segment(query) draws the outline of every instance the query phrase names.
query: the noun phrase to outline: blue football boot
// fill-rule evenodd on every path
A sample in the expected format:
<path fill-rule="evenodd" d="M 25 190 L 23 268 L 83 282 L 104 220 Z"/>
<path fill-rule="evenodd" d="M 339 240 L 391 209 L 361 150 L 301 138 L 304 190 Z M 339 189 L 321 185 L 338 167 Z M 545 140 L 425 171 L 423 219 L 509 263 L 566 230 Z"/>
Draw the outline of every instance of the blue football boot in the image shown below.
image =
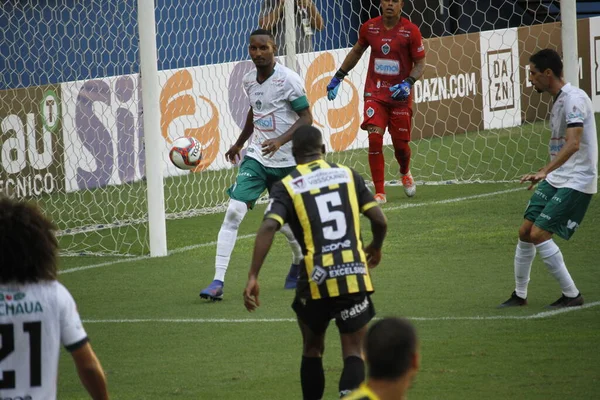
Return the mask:
<path fill-rule="evenodd" d="M 201 291 L 199 295 L 201 298 L 210 300 L 214 301 L 218 301 L 222 300 L 223 296 L 223 292 L 224 282 L 217 280 L 213 280 L 210 285 Z"/>

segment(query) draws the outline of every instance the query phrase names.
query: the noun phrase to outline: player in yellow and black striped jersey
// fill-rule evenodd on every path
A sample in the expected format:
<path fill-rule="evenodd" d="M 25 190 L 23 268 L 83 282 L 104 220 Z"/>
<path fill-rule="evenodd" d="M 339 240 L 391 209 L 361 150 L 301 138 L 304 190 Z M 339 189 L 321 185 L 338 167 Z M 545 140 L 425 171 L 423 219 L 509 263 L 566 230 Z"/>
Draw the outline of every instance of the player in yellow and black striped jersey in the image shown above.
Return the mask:
<path fill-rule="evenodd" d="M 303 250 L 304 257 L 301 267 L 297 290 L 298 296 L 302 298 L 320 299 L 355 293 L 372 293 L 373 289 L 367 266 L 366 257 L 361 240 L 359 221 L 360 214 L 377 205 L 361 176 L 349 168 L 320 159 L 299 166 L 272 188 L 272 200 L 266 217 L 278 221 L 281 225 L 288 222 Z"/>
<path fill-rule="evenodd" d="M 326 330 L 330 321 L 335 319 L 341 337 L 344 366 L 339 383 L 340 396 L 348 393 L 364 380 L 364 364 L 362 357 L 361 345 L 368 322 L 376 315 L 369 295 L 374 291 L 369 270 L 380 262 L 381 250 L 387 227 L 385 217 L 359 174 L 345 166 L 326 162 L 322 157 L 325 152 L 320 131 L 314 127 L 304 126 L 297 129 L 293 136 L 293 153 L 298 165 L 290 174 L 274 185 L 271 191 L 271 200 L 257 235 L 249 278 L 244 294 L 245 307 L 251 312 L 259 305 L 257 277 L 273 240 L 274 234 L 283 224 L 288 223 L 302 247 L 304 258 L 302 262 L 295 297 L 292 306 L 297 315 L 303 338 L 303 355 L 301 369 L 301 380 L 304 399 L 321 399 L 324 389 L 324 376 L 322 358 Z M 360 227 L 360 216 L 361 212 L 370 220 L 373 239 L 369 245 L 363 246 Z"/>

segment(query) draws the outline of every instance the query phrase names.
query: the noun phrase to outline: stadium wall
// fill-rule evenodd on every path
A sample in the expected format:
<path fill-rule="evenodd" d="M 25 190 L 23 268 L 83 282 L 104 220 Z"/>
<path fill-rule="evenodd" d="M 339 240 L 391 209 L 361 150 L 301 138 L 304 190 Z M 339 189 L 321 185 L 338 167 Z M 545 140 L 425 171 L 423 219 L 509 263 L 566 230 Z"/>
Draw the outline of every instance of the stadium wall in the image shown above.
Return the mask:
<path fill-rule="evenodd" d="M 140 116 L 142 112 L 137 74 L 127 74 L 112 77 L 81 80 L 52 85 L 0 91 L 0 189 L 32 196 L 47 193 L 78 190 L 137 181 L 144 176 L 143 129 Z M 560 44 L 560 27 L 557 23 L 429 39 L 425 43 L 429 56 L 424 78 L 415 85 L 414 139 L 492 128 L 510 127 L 547 116 L 549 98 L 543 107 L 527 81 L 527 57 L 535 50 Z M 242 75 L 253 67 L 250 61 L 159 71 L 161 123 L 165 174 L 169 176 L 190 173 L 175 169 L 167 159 L 168 145 L 179 136 L 194 136 L 203 143 L 204 161 L 197 171 L 230 168 L 222 156 L 239 133 L 249 103 L 240 89 Z M 362 116 L 362 92 L 368 57 L 364 57 L 345 81 L 338 97 L 334 102 L 327 102 L 325 87 L 349 49 L 300 54 L 299 63 L 314 116 L 314 123 L 324 131 L 329 150 L 341 151 L 366 146 L 365 134 L 358 129 Z M 596 111 L 600 111 L 600 17 L 590 20 L 579 20 L 580 86 L 592 96 Z M 210 77 L 211 85 L 204 84 Z"/>
<path fill-rule="evenodd" d="M 0 48 L 2 56 L 0 60 L 0 90 L 42 85 L 111 76 L 132 74 L 139 72 L 137 18 L 137 1 L 110 0 L 98 1 L 48 0 L 43 2 L 25 2 L 3 1 L 0 10 Z M 157 47 L 159 70 L 168 70 L 187 67 L 238 61 L 247 59 L 247 37 L 257 26 L 260 1 L 217 0 L 209 1 L 187 0 L 156 0 Z M 317 51 L 348 47 L 351 42 L 350 32 L 356 27 L 356 12 L 352 13 L 352 1 L 332 2 L 325 0 L 314 0 L 322 12 L 326 25 L 324 31 L 315 33 L 315 47 Z"/>

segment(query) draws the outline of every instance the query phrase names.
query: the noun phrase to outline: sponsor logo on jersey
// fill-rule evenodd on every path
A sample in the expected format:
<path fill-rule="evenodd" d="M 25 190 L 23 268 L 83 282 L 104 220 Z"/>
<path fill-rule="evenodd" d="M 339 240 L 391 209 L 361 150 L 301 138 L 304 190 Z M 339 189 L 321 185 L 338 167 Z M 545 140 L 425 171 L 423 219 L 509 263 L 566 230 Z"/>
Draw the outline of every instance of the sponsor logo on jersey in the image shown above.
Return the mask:
<path fill-rule="evenodd" d="M 387 43 L 386 43 L 381 47 L 381 52 L 382 50 L 383 54 L 387 55 L 390 51 L 391 48 L 389 44 Z"/>
<path fill-rule="evenodd" d="M 258 99 L 255 103 L 255 107 L 259 112 L 262 108 L 262 102 L 259 100 Z"/>
<path fill-rule="evenodd" d="M 320 169 L 297 178 L 291 181 L 292 190 L 297 194 L 306 192 L 315 189 L 319 189 L 326 186 L 349 183 L 350 179 L 348 172 L 344 169 L 340 168 L 331 168 L 329 169 Z"/>
<path fill-rule="evenodd" d="M 410 31 L 405 30 L 403 29 L 399 29 L 398 32 L 398 34 L 406 38 L 409 38 L 410 36 Z"/>
<path fill-rule="evenodd" d="M 9 301 L 19 301 L 25 298 L 26 294 L 22 292 L 17 292 L 13 294 L 5 294 L 0 292 L 0 302 Z"/>
<path fill-rule="evenodd" d="M 540 217 L 545 219 L 549 221 L 553 218 L 552 217 L 544 213 L 542 213 L 541 212 Z"/>
<path fill-rule="evenodd" d="M 322 253 L 326 253 L 335 251 L 341 248 L 343 249 L 347 249 L 351 247 L 351 244 L 350 240 L 346 239 L 345 241 L 341 242 L 332 243 L 327 245 L 322 246 Z"/>
<path fill-rule="evenodd" d="M 316 265 L 315 266 L 311 274 L 311 279 L 318 284 L 322 284 L 327 278 L 327 272 L 323 267 Z"/>
<path fill-rule="evenodd" d="M 368 32 L 372 34 L 379 34 L 380 30 L 381 29 L 373 24 L 370 24 L 367 29 L 368 29 Z"/>
<path fill-rule="evenodd" d="M 376 58 L 374 62 L 374 72 L 383 75 L 398 75 L 400 72 L 400 65 L 398 60 L 392 60 L 386 59 Z"/>
<path fill-rule="evenodd" d="M 271 131 L 275 130 L 275 125 L 274 118 L 272 115 L 268 115 L 254 121 L 254 124 L 256 128 L 262 131 Z"/>
<path fill-rule="evenodd" d="M 291 181 L 291 183 L 294 189 L 303 190 L 306 185 L 306 183 L 303 177 L 298 177 Z"/>
<path fill-rule="evenodd" d="M 579 226 L 579 224 L 575 221 L 573 221 L 569 219 L 567 223 L 567 229 L 575 231 Z"/>
<path fill-rule="evenodd" d="M 375 112 L 373 108 L 372 107 L 368 107 L 370 108 L 367 108 L 366 113 L 369 118 L 373 117 L 373 116 Z"/>
<path fill-rule="evenodd" d="M 365 297 L 365 300 L 361 303 L 355 305 L 348 309 L 344 310 L 341 311 L 340 315 L 342 319 L 344 321 L 348 319 L 357 317 L 358 316 L 367 310 L 369 305 L 369 299 Z"/>
<path fill-rule="evenodd" d="M 367 275 L 367 270 L 366 266 L 362 263 L 353 263 L 351 264 L 344 264 L 332 267 L 329 268 L 329 278 L 335 278 L 347 276 L 352 275 Z"/>
<path fill-rule="evenodd" d="M 404 109 L 394 109 L 393 108 L 392 115 L 401 116 L 410 116 L 410 114 L 408 110 Z"/>

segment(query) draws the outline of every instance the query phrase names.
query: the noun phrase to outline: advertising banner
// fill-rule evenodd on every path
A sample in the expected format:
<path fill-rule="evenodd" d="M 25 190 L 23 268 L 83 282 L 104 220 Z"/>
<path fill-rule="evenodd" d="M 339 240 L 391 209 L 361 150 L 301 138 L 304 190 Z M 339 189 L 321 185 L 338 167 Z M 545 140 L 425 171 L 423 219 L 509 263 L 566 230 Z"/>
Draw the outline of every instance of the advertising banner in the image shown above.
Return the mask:
<path fill-rule="evenodd" d="M 0 191 L 17 198 L 32 197 L 64 191 L 64 180 L 61 109 L 62 105 L 60 87 L 51 85 L 20 89 L 0 91 Z"/>
<path fill-rule="evenodd" d="M 137 74 L 115 77 L 65 83 L 61 84 L 63 99 L 63 128 L 65 160 L 65 187 L 68 192 L 131 182 L 141 179 L 144 175 L 145 158 L 143 148 L 143 132 L 141 121 L 141 112 L 140 95 Z"/>
<path fill-rule="evenodd" d="M 479 33 L 423 40 L 427 53 L 427 65 L 423 77 L 415 83 L 413 90 L 414 104 L 412 139 L 416 139 L 475 131 L 483 128 L 482 121 L 482 98 Z"/>
<path fill-rule="evenodd" d="M 518 55 L 519 50 L 517 28 L 480 32 L 480 39 L 483 107 L 484 129 L 512 127 L 521 124 L 521 104 L 519 92 L 520 88 L 519 61 Z"/>
<path fill-rule="evenodd" d="M 560 25 L 556 23 L 428 39 L 423 41 L 428 55 L 424 76 L 413 86 L 413 140 L 494 128 L 505 128 L 547 118 L 551 102 L 550 97 L 536 94 L 528 80 L 529 56 L 540 49 L 550 47 L 560 51 Z M 48 191 L 63 187 L 69 191 L 133 182 L 144 178 L 145 163 L 140 80 L 136 74 L 61 84 L 55 112 L 63 114 L 52 132 L 64 132 L 63 146 L 53 143 L 53 151 L 64 150 L 64 184 L 48 180 Z M 242 62 L 159 71 L 160 134 L 162 159 L 152 162 L 161 162 L 166 177 L 190 173 L 175 168 L 168 160 L 168 150 L 174 140 L 182 136 L 193 136 L 202 143 L 203 161 L 196 171 L 232 168 L 223 155 L 240 135 L 250 106 L 242 87 L 242 77 L 254 68 L 252 61 Z M 298 54 L 296 69 L 303 78 L 315 125 L 323 131 L 326 146 L 330 152 L 368 147 L 367 134 L 359 128 L 363 118 L 363 92 L 369 56 L 368 50 L 342 84 L 337 98 L 333 102 L 326 99 L 326 86 L 350 49 Z M 600 18 L 579 21 L 579 44 L 581 59 L 580 86 L 591 93 L 596 109 L 600 112 Z M 28 111 L 22 109 L 18 118 L 4 111 L 2 124 L 3 140 L 3 186 L 7 185 L 8 171 L 18 170 L 17 165 L 25 165 L 23 155 L 10 150 L 15 144 L 7 138 L 29 130 Z M 39 117 L 36 127 L 43 143 L 43 132 L 51 132 Z M 36 102 L 41 102 L 46 89 L 34 89 Z M 13 102 L 11 108 L 18 109 L 30 103 Z M 385 135 L 385 144 L 391 144 L 390 135 Z M 21 192 L 27 192 L 25 183 L 21 183 Z M 32 94 L 16 95 L 34 99 Z M 45 148 L 38 146 L 34 150 L 40 152 Z"/>
<path fill-rule="evenodd" d="M 600 112 L 600 17 L 596 17 L 588 20 L 589 28 L 589 50 L 590 58 L 589 62 L 590 70 L 590 93 L 593 103 L 595 112 Z M 582 37 L 581 33 L 578 37 Z"/>

